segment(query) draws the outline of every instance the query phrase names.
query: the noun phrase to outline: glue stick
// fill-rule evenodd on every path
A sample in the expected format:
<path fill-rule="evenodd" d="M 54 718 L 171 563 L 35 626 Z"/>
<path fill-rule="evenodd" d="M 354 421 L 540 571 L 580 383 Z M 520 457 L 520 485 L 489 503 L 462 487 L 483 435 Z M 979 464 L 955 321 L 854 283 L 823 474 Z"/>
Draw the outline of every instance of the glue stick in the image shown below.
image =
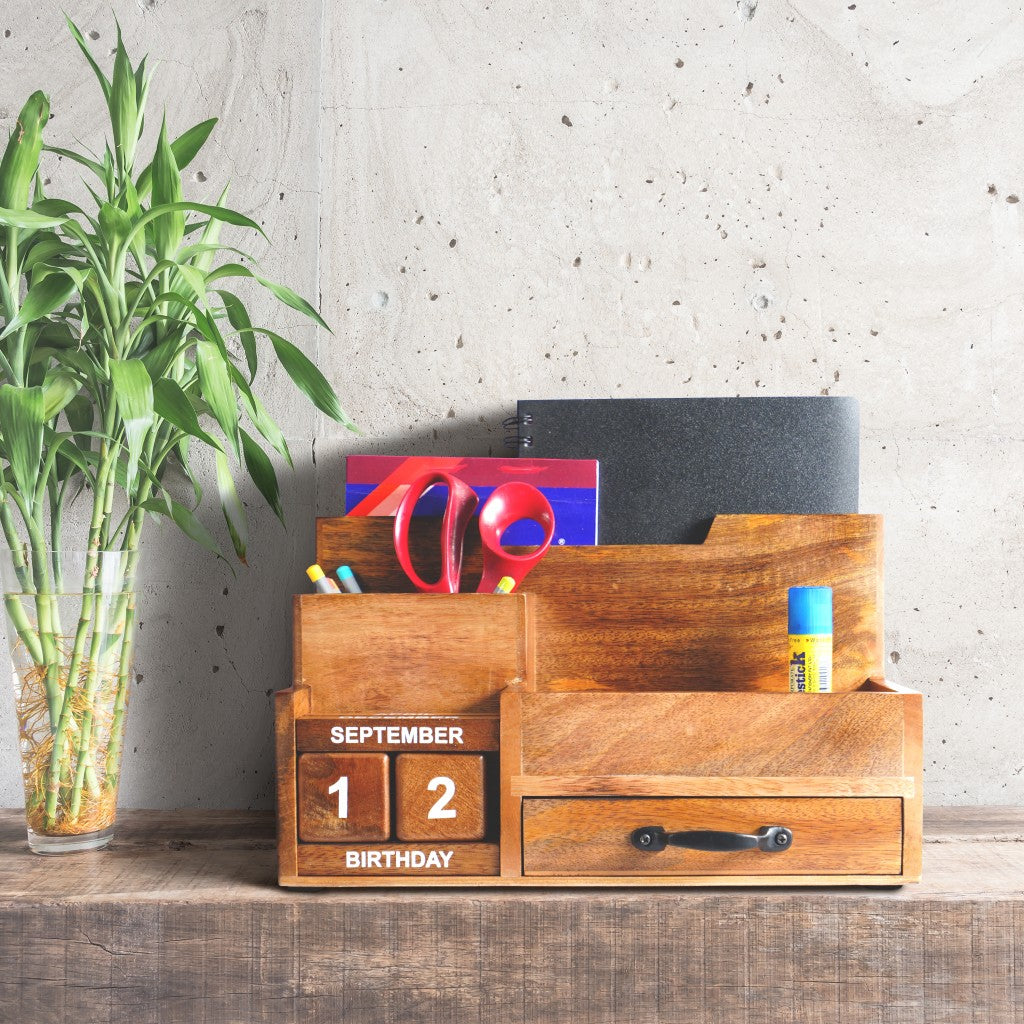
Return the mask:
<path fill-rule="evenodd" d="M 788 595 L 789 669 L 789 688 L 791 692 L 832 692 L 832 632 L 833 624 L 832 591 L 831 587 L 790 587 Z"/>

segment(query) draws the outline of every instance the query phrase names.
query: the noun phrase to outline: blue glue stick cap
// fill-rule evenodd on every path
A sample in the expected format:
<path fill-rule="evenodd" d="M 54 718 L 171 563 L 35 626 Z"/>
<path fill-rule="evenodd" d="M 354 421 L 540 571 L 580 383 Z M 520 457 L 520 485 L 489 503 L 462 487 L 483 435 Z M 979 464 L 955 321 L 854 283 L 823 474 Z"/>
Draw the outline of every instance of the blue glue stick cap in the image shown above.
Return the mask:
<path fill-rule="evenodd" d="M 788 631 L 790 635 L 830 635 L 833 631 L 833 621 L 832 588 L 820 586 L 813 587 L 790 587 L 788 594 Z"/>

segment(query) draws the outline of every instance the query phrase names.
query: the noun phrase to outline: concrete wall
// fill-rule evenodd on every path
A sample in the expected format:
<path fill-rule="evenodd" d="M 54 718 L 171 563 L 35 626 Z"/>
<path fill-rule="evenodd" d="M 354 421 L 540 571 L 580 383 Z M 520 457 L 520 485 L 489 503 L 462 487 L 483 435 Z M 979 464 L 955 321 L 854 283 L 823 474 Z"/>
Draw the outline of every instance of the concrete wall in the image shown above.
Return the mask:
<path fill-rule="evenodd" d="M 336 334 L 316 336 L 286 310 L 263 310 L 319 360 L 367 436 L 357 441 L 310 413 L 280 373 L 263 376 L 264 393 L 284 424 L 298 462 L 287 484 L 288 533 L 255 500 L 250 562 L 236 577 L 169 530 L 148 535 L 138 684 L 132 697 L 123 803 L 138 806 L 268 806 L 271 802 L 270 693 L 289 678 L 288 607 L 312 548 L 312 515 L 339 511 L 344 455 L 356 451 L 488 454 L 500 447 L 498 425 L 517 397 L 856 394 L 862 405 L 862 509 L 887 513 L 887 638 L 890 677 L 926 692 L 926 792 L 929 803 L 1024 802 L 1018 690 L 1024 653 L 1021 607 L 1024 443 L 1016 405 L 1024 386 L 1019 354 L 1024 324 L 1024 124 L 1024 16 L 999 3 L 773 0 L 463 3 L 398 0 L 251 0 L 116 2 L 129 48 L 162 61 L 154 93 L 178 131 L 211 114 L 223 119 L 208 155 L 195 165 L 194 197 L 210 197 L 230 177 L 236 206 L 260 219 L 272 241 L 266 269 L 319 301 Z M 0 126 L 9 129 L 25 94 L 42 85 L 53 99 L 52 137 L 100 145 L 99 95 L 50 0 L 9 0 L 0 18 Z M 64 0 L 103 54 L 115 38 L 109 4 Z M 11 706 L 3 707 L 0 799 L 20 801 Z"/>

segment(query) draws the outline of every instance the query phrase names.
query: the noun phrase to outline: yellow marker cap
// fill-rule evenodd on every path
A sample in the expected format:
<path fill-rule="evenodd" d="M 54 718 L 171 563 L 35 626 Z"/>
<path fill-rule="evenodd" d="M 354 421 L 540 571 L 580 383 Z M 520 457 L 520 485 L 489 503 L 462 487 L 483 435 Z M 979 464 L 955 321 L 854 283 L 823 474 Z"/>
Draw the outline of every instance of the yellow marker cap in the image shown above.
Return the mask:
<path fill-rule="evenodd" d="M 511 593 L 515 586 L 515 580 L 509 576 L 503 576 L 499 581 L 494 591 L 494 593 L 506 594 Z"/>
<path fill-rule="evenodd" d="M 307 567 L 306 573 L 310 581 L 314 583 L 325 577 L 324 572 L 318 563 Z"/>

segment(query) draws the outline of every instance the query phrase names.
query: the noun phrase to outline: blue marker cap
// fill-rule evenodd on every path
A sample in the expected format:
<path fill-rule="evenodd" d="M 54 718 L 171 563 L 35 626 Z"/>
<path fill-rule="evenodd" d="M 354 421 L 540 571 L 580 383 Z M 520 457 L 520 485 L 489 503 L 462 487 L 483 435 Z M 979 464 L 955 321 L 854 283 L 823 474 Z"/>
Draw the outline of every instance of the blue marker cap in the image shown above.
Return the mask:
<path fill-rule="evenodd" d="M 361 594 L 362 590 L 353 572 L 350 567 L 346 565 L 342 565 L 337 568 L 336 572 L 342 587 L 346 593 L 353 594 Z"/>
<path fill-rule="evenodd" d="M 820 586 L 814 587 L 790 587 L 788 594 L 788 631 L 790 635 L 831 635 L 833 631 L 833 619 L 832 588 Z"/>

